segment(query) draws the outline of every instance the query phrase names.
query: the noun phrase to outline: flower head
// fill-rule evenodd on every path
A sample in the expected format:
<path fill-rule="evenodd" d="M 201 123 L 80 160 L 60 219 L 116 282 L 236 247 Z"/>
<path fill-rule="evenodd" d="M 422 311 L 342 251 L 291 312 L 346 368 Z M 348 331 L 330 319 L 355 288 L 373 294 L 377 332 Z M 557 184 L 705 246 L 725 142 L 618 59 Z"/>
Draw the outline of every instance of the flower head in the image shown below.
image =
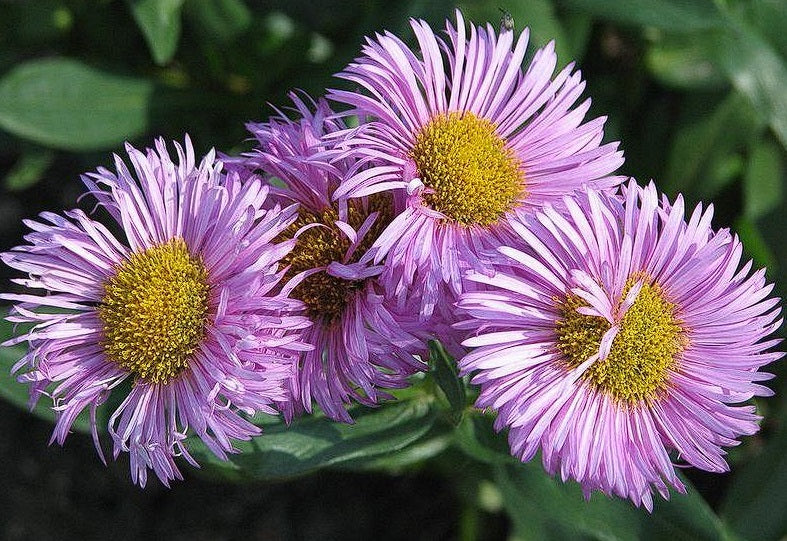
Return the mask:
<path fill-rule="evenodd" d="M 521 69 L 528 43 L 527 30 L 515 42 L 513 32 L 508 29 L 497 35 L 492 28 L 471 26 L 468 36 L 462 14 L 457 11 L 457 26 L 447 23 L 447 39 L 437 36 L 424 21 L 411 21 L 420 50 L 418 55 L 390 32 L 367 40 L 362 56 L 338 75 L 361 88 L 357 91 L 331 90 L 329 97 L 352 107 L 349 112 L 361 116 L 362 126 L 345 136 L 344 145 L 369 166 L 350 176 L 333 197 L 362 196 L 391 190 L 406 198 L 407 207 L 375 241 L 377 263 L 386 258 L 386 272 L 399 300 L 415 296 L 421 300 L 423 316 L 450 322 L 453 317 L 450 305 L 465 287 L 461 279 L 466 269 L 489 273 L 489 263 L 484 253 L 512 237 L 506 218 L 516 211 L 528 212 L 588 184 L 603 189 L 613 188 L 622 178 L 607 176 L 623 162 L 616 144 L 601 145 L 603 118 L 582 123 L 591 101 L 574 106 L 584 87 L 580 74 L 569 65 L 552 78 L 557 61 L 553 43 L 536 52 L 526 72 Z"/>
<path fill-rule="evenodd" d="M 43 213 L 38 221 L 29 220 L 28 244 L 0 255 L 5 264 L 30 275 L 15 282 L 42 293 L 3 294 L 2 298 L 16 302 L 8 318 L 12 322 L 33 324 L 30 330 L 9 343 L 28 342 L 29 352 L 15 367 L 21 381 L 31 384 L 31 402 L 50 395 L 57 418 L 52 439 L 62 444 L 78 414 L 88 408 L 97 449 L 103 460 L 96 423 L 96 409 L 114 393 L 124 393 L 108 424 L 116 458 L 122 450 L 130 453 L 132 479 L 144 487 L 151 468 L 164 484 L 181 476 L 173 458 L 180 455 L 196 466 L 184 440 L 193 432 L 220 458 L 233 451 L 232 439 L 247 440 L 261 431 L 244 417 L 255 412 L 275 413 L 274 404 L 287 400 L 287 385 L 298 353 L 306 347 L 298 335 L 310 322 L 292 313 L 303 305 L 274 292 L 282 276 L 276 266 L 295 243 L 274 241 L 295 219 L 295 208 L 263 208 L 268 189 L 259 178 L 242 179 L 235 173 L 225 174 L 211 151 L 198 165 L 189 139 L 183 147 L 176 143 L 177 161 L 172 160 L 162 139 L 144 153 L 126 145 L 133 172 L 116 156 L 117 174 L 102 168 L 82 179 L 124 235 L 117 238 L 109 229 L 77 209 L 61 215 Z"/>
<path fill-rule="evenodd" d="M 372 244 L 404 204 L 392 194 L 384 193 L 354 198 L 334 197 L 343 180 L 360 164 L 353 159 L 333 159 L 337 152 L 326 137 L 347 128 L 323 100 L 310 104 L 292 94 L 297 119 L 292 120 L 281 114 L 264 123 L 248 125 L 259 144 L 257 149 L 242 160 L 240 164 L 283 181 L 284 187 L 275 188 L 275 195 L 284 202 L 299 203 L 298 217 L 285 234 L 298 239 L 295 248 L 282 260 L 288 267 L 286 278 L 290 280 L 285 290 L 305 304 L 305 313 L 314 324 L 304 334 L 304 339 L 315 348 L 302 354 L 293 390 L 301 407 L 310 412 L 313 399 L 333 420 L 352 421 L 344 406 L 353 400 L 372 406 L 388 395 L 383 390 L 408 386 L 407 377 L 425 366 L 413 355 L 424 351 L 424 342 L 418 338 L 418 307 L 411 304 L 399 305 L 386 295 L 384 286 L 377 280 L 383 267 L 372 262 Z"/>
<path fill-rule="evenodd" d="M 475 273 L 470 279 L 488 285 L 488 291 L 465 293 L 457 306 L 470 318 L 457 325 L 473 333 L 463 344 L 477 348 L 459 361 L 463 373 L 474 373 L 473 382 L 482 386 L 476 406 L 497 410 L 496 429 L 508 427 L 511 452 L 524 461 L 532 459 L 540 447 L 546 470 L 579 481 L 586 493 L 598 488 L 652 508 L 651 487 L 668 497 L 667 484 L 684 491 L 671 461 L 677 460 L 714 473 L 728 470 L 722 447 L 738 444 L 737 437 L 756 433 L 759 419 L 752 405 L 732 405 L 772 393 L 758 382 L 772 377 L 757 369 L 783 355 L 769 350 L 779 341 L 766 338 L 780 326 L 778 299 L 769 297 L 773 285 L 766 285 L 764 268 L 751 274 L 751 261 L 740 268 L 741 243 L 726 230 L 711 230 L 712 208 L 698 206 L 686 223 L 683 199 L 659 201 L 654 185 L 642 189 L 632 181 L 619 198 L 590 189 L 566 200 L 563 214 L 549 206 L 534 216 L 512 217 L 511 226 L 521 238 L 516 246 L 498 248 L 505 259 L 492 277 Z"/>

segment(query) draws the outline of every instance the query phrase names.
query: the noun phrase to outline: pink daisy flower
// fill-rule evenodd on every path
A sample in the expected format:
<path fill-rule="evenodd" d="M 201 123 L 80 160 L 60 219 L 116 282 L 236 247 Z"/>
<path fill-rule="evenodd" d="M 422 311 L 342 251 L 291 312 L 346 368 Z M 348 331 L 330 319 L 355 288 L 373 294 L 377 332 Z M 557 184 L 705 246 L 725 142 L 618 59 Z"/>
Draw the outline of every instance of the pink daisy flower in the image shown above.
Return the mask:
<path fill-rule="evenodd" d="M 284 289 L 306 305 L 305 313 L 314 324 L 304 333 L 304 340 L 314 346 L 313 350 L 303 352 L 293 390 L 301 407 L 311 413 L 313 400 L 333 419 L 348 422 L 352 421 L 344 406 L 353 401 L 372 406 L 390 395 L 381 390 L 408 386 L 408 377 L 426 366 L 413 355 L 425 352 L 425 343 L 416 336 L 419 329 L 416 305 L 408 304 L 398 305 L 385 295 L 385 288 L 377 281 L 383 267 L 372 262 L 371 246 L 402 205 L 389 193 L 351 199 L 335 196 L 342 180 L 359 164 L 350 159 L 328 160 L 335 152 L 325 140 L 325 136 L 347 129 L 323 100 L 309 105 L 293 94 L 297 119 L 291 120 L 282 114 L 265 123 L 248 125 L 258 142 L 258 149 L 240 161 L 243 166 L 265 173 L 282 181 L 286 186 L 272 189 L 282 203 L 298 202 L 298 217 L 285 234 L 298 238 L 295 247 L 282 261 L 289 266 L 286 277 L 292 279 Z M 284 412 L 290 418 L 295 411 Z"/>
<path fill-rule="evenodd" d="M 30 384 L 33 405 L 44 395 L 52 398 L 57 418 L 52 440 L 63 444 L 76 417 L 85 409 L 90 411 L 95 445 L 102 459 L 95 411 L 113 392 L 125 394 L 107 422 L 116 459 L 121 451 L 129 453 L 132 480 L 144 487 L 151 468 L 163 483 L 182 478 L 174 459 L 180 455 L 196 467 L 185 442 L 190 433 L 196 434 L 215 455 L 223 459 L 234 450 L 232 440 L 247 440 L 261 431 L 245 417 L 256 412 L 275 413 L 274 404 L 287 400 L 287 386 L 297 354 L 307 346 L 300 342 L 299 332 L 310 324 L 305 318 L 287 313 L 300 309 L 301 302 L 272 293 L 282 277 L 276 263 L 288 253 L 295 241 L 273 242 L 295 220 L 295 209 L 263 208 L 268 189 L 259 178 L 242 181 L 237 174 L 224 174 L 212 151 L 197 165 L 189 138 L 183 148 L 176 143 L 177 161 L 172 160 L 162 139 L 144 153 L 126 145 L 133 172 L 115 155 L 117 174 L 101 168 L 82 179 L 125 236 L 120 238 L 78 209 L 60 215 L 44 212 L 38 221 L 25 222 L 34 231 L 25 237 L 28 243 L 0 255 L 6 264 L 30 276 L 14 282 L 41 293 L 3 294 L 2 299 L 16 301 L 8 321 L 33 324 L 31 330 L 5 344 L 28 342 L 29 352 L 13 369 L 23 372 L 18 381 Z"/>
<path fill-rule="evenodd" d="M 421 315 L 425 320 L 436 313 L 446 323 L 453 321 L 453 302 L 463 290 L 462 276 L 467 269 L 488 273 L 491 265 L 483 253 L 507 241 L 512 235 L 505 219 L 516 211 L 529 212 L 587 184 L 609 190 L 623 179 L 607 176 L 624 162 L 616 143 L 602 145 L 604 117 L 583 123 L 590 99 L 574 106 L 586 85 L 571 64 L 552 77 L 557 61 L 553 42 L 536 52 L 525 72 L 522 68 L 530 33 L 526 30 L 516 39 L 510 29 L 497 35 L 491 26 L 471 26 L 468 35 L 461 12 L 457 11 L 457 24 L 446 23 L 446 38 L 440 37 L 423 21 L 411 21 L 420 52 L 416 53 L 389 32 L 368 39 L 360 57 L 337 76 L 359 86 L 357 91 L 331 90 L 328 97 L 352 107 L 347 113 L 361 116 L 361 127 L 344 135 L 343 147 L 369 165 L 351 175 L 334 194 L 335 198 L 393 191 L 406 200 L 406 207 L 374 242 L 377 264 L 385 258 L 387 278 L 400 301 L 415 296 L 421 300 Z"/>
<path fill-rule="evenodd" d="M 772 392 L 758 383 L 772 376 L 757 369 L 784 354 L 767 351 L 780 341 L 766 338 L 781 325 L 779 299 L 769 297 L 773 286 L 766 284 L 764 268 L 751 274 L 751 261 L 740 267 L 742 244 L 725 229 L 715 232 L 711 227 L 712 208 L 697 207 L 686 223 L 680 195 L 672 206 L 666 199 L 659 202 L 654 184 L 642 189 L 632 181 L 625 189 L 622 199 L 592 190 L 564 200 L 565 214 L 548 207 L 534 216 L 517 216 L 510 221 L 520 240 L 515 246 L 498 248 L 507 261 L 492 277 L 474 273 L 469 279 L 489 286 L 489 291 L 464 293 L 458 305 L 470 318 L 457 325 L 474 332 L 463 344 L 477 348 L 459 362 L 462 373 L 475 373 L 472 381 L 482 387 L 476 406 L 497 410 L 496 429 L 508 427 L 511 452 L 523 461 L 531 460 L 540 448 L 546 471 L 579 481 L 587 496 L 594 489 L 627 498 L 652 510 L 652 487 L 668 499 L 668 485 L 685 492 L 672 461 L 714 472 L 727 471 L 723 447 L 738 444 L 737 438 L 759 430 L 754 405 L 734 405 Z"/>

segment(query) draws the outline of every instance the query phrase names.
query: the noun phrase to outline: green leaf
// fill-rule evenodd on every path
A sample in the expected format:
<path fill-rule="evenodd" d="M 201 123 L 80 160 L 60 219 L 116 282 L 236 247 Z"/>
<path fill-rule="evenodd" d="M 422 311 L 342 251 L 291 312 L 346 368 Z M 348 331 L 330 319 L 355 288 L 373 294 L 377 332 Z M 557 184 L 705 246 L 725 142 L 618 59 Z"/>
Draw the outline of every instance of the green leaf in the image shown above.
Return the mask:
<path fill-rule="evenodd" d="M 732 92 L 718 104 L 713 107 L 710 115 L 698 113 L 693 101 L 687 105 L 688 112 L 680 122 L 673 138 L 666 168 L 666 173 L 661 185 L 665 192 L 673 194 L 679 192 L 683 192 L 693 198 L 709 197 L 713 195 L 722 187 L 722 183 L 733 179 L 728 175 L 717 175 L 713 180 L 709 174 L 712 171 L 719 172 L 717 166 L 720 161 L 727 160 L 741 150 L 747 148 L 751 141 L 757 139 L 764 128 L 763 121 L 750 104 L 747 99 L 736 92 Z M 696 102 L 708 99 L 699 95 Z"/>
<path fill-rule="evenodd" d="M 148 111 L 154 87 L 151 81 L 107 73 L 85 65 L 75 60 L 63 58 L 50 58 L 30 61 L 17 66 L 0 79 L 0 126 L 18 136 L 49 146 L 69 150 L 97 150 L 115 146 L 144 132 L 148 126 Z"/>
<path fill-rule="evenodd" d="M 135 20 L 143 34 L 154 59 L 157 64 L 164 65 L 172 59 L 177 49 L 181 31 L 181 10 L 184 0 L 127 0 Z"/>
<path fill-rule="evenodd" d="M 769 213 L 779 205 L 783 197 L 783 180 L 784 176 L 783 159 L 783 150 L 776 144 L 767 139 L 757 143 L 750 154 L 747 169 L 744 178 L 744 215 L 752 221 Z"/>
<path fill-rule="evenodd" d="M 263 435 L 236 445 L 240 453 L 230 457 L 229 461 L 223 461 L 215 457 L 197 437 L 189 439 L 189 450 L 210 475 L 230 480 L 243 481 L 281 479 L 305 474 L 325 467 L 342 465 L 351 461 L 367 460 L 388 455 L 414 444 L 430 431 L 438 415 L 430 397 L 422 397 L 404 402 L 389 403 L 377 409 L 357 407 L 350 412 L 356 422 L 351 425 L 335 422 L 319 414 L 301 417 L 288 426 L 277 417 L 259 416 L 255 421 L 263 427 Z"/>
<path fill-rule="evenodd" d="M 721 190 L 735 180 L 743 177 L 746 166 L 746 162 L 741 154 L 731 150 L 730 152 L 718 156 L 709 163 L 701 178 L 703 182 L 699 187 L 698 193 L 703 197 L 708 198 L 715 196 Z"/>
<path fill-rule="evenodd" d="M 733 539 L 733 535 L 687 480 L 683 479 L 688 491 L 686 495 L 673 493 L 669 501 L 662 500 L 660 496 L 655 496 L 652 515 L 643 509 L 638 509 L 626 500 L 607 497 L 595 491 L 586 503 L 578 484 L 574 482 L 564 483 L 547 475 L 535 459 L 527 464 L 495 467 L 495 476 L 518 536 L 523 539 L 549 539 L 650 540 L 670 539 L 687 541 Z"/>
<path fill-rule="evenodd" d="M 54 160 L 55 153 L 48 149 L 36 148 L 24 151 L 19 159 L 7 174 L 4 181 L 5 187 L 10 191 L 19 191 L 27 189 L 37 183 L 43 176 Z"/>
<path fill-rule="evenodd" d="M 739 5 L 746 11 L 744 13 L 752 23 L 761 33 L 764 37 L 774 45 L 784 58 L 787 58 L 787 24 L 787 10 L 785 7 L 784 0 L 750 0 Z"/>
<path fill-rule="evenodd" d="M 378 456 L 345 462 L 341 464 L 341 469 L 354 470 L 381 471 L 397 474 L 408 468 L 421 464 L 445 451 L 453 441 L 450 433 L 445 425 L 439 427 L 435 426 L 431 432 L 411 445 L 395 451 Z"/>
<path fill-rule="evenodd" d="M 735 87 L 742 95 L 746 96 L 758 112 L 766 119 L 783 146 L 787 148 L 787 79 L 787 67 L 782 57 L 754 30 L 739 22 L 731 20 L 731 26 L 724 31 L 718 33 L 718 38 L 714 40 L 713 59 L 727 75 Z"/>
<path fill-rule="evenodd" d="M 433 340 L 429 342 L 429 360 L 431 367 L 431 372 L 432 376 L 443 392 L 450 406 L 453 419 L 457 422 L 461 419 L 466 403 L 466 398 L 464 385 L 457 375 L 455 364 L 455 360 L 447 353 L 440 342 Z"/>
<path fill-rule="evenodd" d="M 693 33 L 691 34 L 671 34 L 664 36 L 656 43 L 649 47 L 646 53 L 646 63 L 649 70 L 657 80 L 666 85 L 674 88 L 691 90 L 698 89 L 715 89 L 720 88 L 727 84 L 726 78 L 709 58 L 708 41 L 712 36 L 705 33 Z"/>
<path fill-rule="evenodd" d="M 713 0 L 663 0 L 656 2 L 652 0 L 629 0 L 625 2 L 614 2 L 607 0 L 565 0 L 560 3 L 570 9 L 582 11 L 597 17 L 629 25 L 649 26 L 669 31 L 686 32 L 710 28 L 722 25 L 724 21 Z"/>
<path fill-rule="evenodd" d="M 576 59 L 575 51 L 571 47 L 572 41 L 568 37 L 561 21 L 555 13 L 554 3 L 549 0 L 530 0 L 526 2 L 519 2 L 511 3 L 509 10 L 514 18 L 517 28 L 530 27 L 533 44 L 543 46 L 554 39 L 555 47 L 558 58 L 558 68 L 562 67 Z"/>
<path fill-rule="evenodd" d="M 248 7 L 240 0 L 190 0 L 187 4 L 187 13 L 205 33 L 216 41 L 224 43 L 230 41 L 238 36 L 246 30 L 252 22 L 252 14 Z"/>
<path fill-rule="evenodd" d="M 787 487 L 787 418 L 784 418 L 781 428 L 757 457 L 735 473 L 721 508 L 721 514 L 736 532 L 749 539 L 766 540 L 782 539 L 787 529 Z"/>
<path fill-rule="evenodd" d="M 757 224 L 745 217 L 740 217 L 734 224 L 736 233 L 738 234 L 746 252 L 755 262 L 758 267 L 768 267 L 769 274 L 778 270 L 778 261 L 762 234 Z"/>
<path fill-rule="evenodd" d="M 509 464 L 518 462 L 515 458 L 511 456 L 505 434 L 496 433 L 491 419 L 476 410 L 464 416 L 461 422 L 454 432 L 454 439 L 458 448 L 468 456 L 478 461 L 488 464 Z"/>
<path fill-rule="evenodd" d="M 721 540 L 726 541 L 734 541 L 739 539 L 726 523 L 716 515 L 694 486 L 685 477 L 679 476 L 687 489 L 687 494 L 672 493 L 669 501 L 665 501 L 659 496 L 655 496 L 654 508 L 652 514 L 641 513 L 639 516 L 644 534 L 641 539 L 645 541 L 659 541 L 663 539 L 669 539 L 673 541 Z"/>
<path fill-rule="evenodd" d="M 530 463 L 495 467 L 495 479 L 502 494 L 505 508 L 511 519 L 518 538 L 525 540 L 563 540 L 591 538 L 601 540 L 635 540 L 640 538 L 641 526 L 637 511 L 626 502 L 608 498 L 602 494 L 594 494 L 589 502 L 585 501 L 577 483 L 565 484 L 549 476 L 536 461 Z"/>
<path fill-rule="evenodd" d="M 14 44 L 23 48 L 30 47 L 39 48 L 45 44 L 49 46 L 64 36 L 72 26 L 73 16 L 68 6 L 58 0 L 37 0 L 33 2 L 5 2 L 0 4 L 7 27 L 0 29 L 4 38 L 9 39 L 5 43 L 6 48 L 11 49 L 8 45 Z"/>
<path fill-rule="evenodd" d="M 593 26 L 593 20 L 590 16 L 581 13 L 565 14 L 561 19 L 564 30 L 564 38 L 568 40 L 568 49 L 573 56 L 574 61 L 581 61 L 585 55 L 590 39 Z"/>

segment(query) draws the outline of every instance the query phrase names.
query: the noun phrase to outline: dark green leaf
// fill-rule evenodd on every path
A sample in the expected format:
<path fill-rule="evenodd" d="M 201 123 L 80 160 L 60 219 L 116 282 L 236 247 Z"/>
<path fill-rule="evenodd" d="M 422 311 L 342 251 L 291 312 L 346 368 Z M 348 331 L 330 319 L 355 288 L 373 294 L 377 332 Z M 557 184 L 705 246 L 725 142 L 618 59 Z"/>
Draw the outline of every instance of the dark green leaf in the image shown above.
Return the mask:
<path fill-rule="evenodd" d="M 573 60 L 580 62 L 585 55 L 589 42 L 593 25 L 593 20 L 590 16 L 580 13 L 574 13 L 572 14 L 567 14 L 561 18 L 563 23 L 565 40 L 567 38 L 569 45 L 568 49 L 573 56 Z"/>
<path fill-rule="evenodd" d="M 735 531 L 749 540 L 773 540 L 782 539 L 787 529 L 787 459 L 787 417 L 784 417 L 780 430 L 755 459 L 735 473 L 721 508 L 721 514 Z"/>
<path fill-rule="evenodd" d="M 782 57 L 760 36 L 752 29 L 739 22 L 720 33 L 714 42 L 713 59 L 725 72 L 738 91 L 748 99 L 767 122 L 776 134 L 783 146 L 787 147 L 787 79 L 787 67 Z"/>
<path fill-rule="evenodd" d="M 433 340 L 429 342 L 429 360 L 431 367 L 431 374 L 443 392 L 451 408 L 452 417 L 458 422 L 461 418 L 466 404 L 466 400 L 465 389 L 463 383 L 459 378 L 456 371 L 455 361 L 445 350 L 440 342 Z"/>
<path fill-rule="evenodd" d="M 682 192 L 696 198 L 711 196 L 722 187 L 718 182 L 732 180 L 730 176 L 719 176 L 716 183 L 711 183 L 709 172 L 720 162 L 748 147 L 750 141 L 758 137 L 763 129 L 763 121 L 744 97 L 734 91 L 714 107 L 710 115 L 698 114 L 692 107 L 677 128 L 673 138 L 665 175 L 660 186 L 664 191 L 671 194 Z"/>
<path fill-rule="evenodd" d="M 787 31 L 787 8 L 783 0 L 750 0 L 741 4 L 741 7 L 745 8 L 745 13 L 754 26 L 756 26 L 762 35 L 772 43 L 785 59 L 787 56 Z"/>
<path fill-rule="evenodd" d="M 247 29 L 252 21 L 252 14 L 241 0 L 190 0 L 187 4 L 187 12 L 204 32 L 216 41 L 227 42 L 235 38 Z"/>
<path fill-rule="evenodd" d="M 756 223 L 744 217 L 742 217 L 735 221 L 735 231 L 739 236 L 747 254 L 753 259 L 758 267 L 767 267 L 770 273 L 772 273 L 778 270 L 777 260 Z"/>
<path fill-rule="evenodd" d="M 181 10 L 184 0 L 127 0 L 129 4 L 136 23 L 142 32 L 149 47 L 155 62 L 160 65 L 168 63 L 173 57 L 177 49 L 181 31 Z"/>
<path fill-rule="evenodd" d="M 640 512 L 639 517 L 642 524 L 643 535 L 641 539 L 645 541 L 659 541 L 663 539 L 670 539 L 674 541 L 720 540 L 727 541 L 739 540 L 730 527 L 717 516 L 697 490 L 685 477 L 681 476 L 682 482 L 686 485 L 687 495 L 672 493 L 669 501 L 662 500 L 660 496 L 654 497 L 654 509 L 651 515 Z"/>
<path fill-rule="evenodd" d="M 1 5 L 8 23 L 7 36 L 15 44 L 25 46 L 39 46 L 45 43 L 51 43 L 62 37 L 73 25 L 73 16 L 70 10 L 63 2 L 56 0 L 37 0 L 33 2 L 6 2 Z"/>
<path fill-rule="evenodd" d="M 467 455 L 476 460 L 489 464 L 498 464 L 515 463 L 516 459 L 511 456 L 505 435 L 494 431 L 492 420 L 478 411 L 473 411 L 472 413 L 465 415 L 460 424 L 454 432 L 454 439 L 459 449 Z"/>
<path fill-rule="evenodd" d="M 730 539 L 735 538 L 688 481 L 684 480 L 689 494 L 684 495 L 673 493 L 667 502 L 656 495 L 652 515 L 625 500 L 609 498 L 600 493 L 593 493 L 589 501 L 585 502 L 578 484 L 572 482 L 564 483 L 546 474 L 536 459 L 530 463 L 513 466 L 499 466 L 495 468 L 497 482 L 504 497 L 505 506 L 513 521 L 518 535 L 524 539 L 580 539 L 589 538 L 603 540 L 657 540 L 666 539 L 688 541 Z"/>
<path fill-rule="evenodd" d="M 582 11 L 597 17 L 629 25 L 649 26 L 669 31 L 684 32 L 705 29 L 718 26 L 723 24 L 723 19 L 712 0 L 662 0 L 657 2 L 650 0 L 630 0 L 626 2 L 617 2 L 606 0 L 565 0 L 561 3 L 569 8 Z"/>
<path fill-rule="evenodd" d="M 747 218 L 754 220 L 769 213 L 779 205 L 783 196 L 783 179 L 784 175 L 783 160 L 783 150 L 776 144 L 767 139 L 756 143 L 749 156 L 749 160 L 744 180 L 744 213 Z"/>
<path fill-rule="evenodd" d="M 88 150 L 112 147 L 145 131 L 148 125 L 148 107 L 154 89 L 152 82 L 142 79 L 120 76 L 100 71 L 74 60 L 62 58 L 52 58 L 31 61 L 17 66 L 0 79 L 0 126 L 13 134 L 49 146 L 71 150 Z"/>
<path fill-rule="evenodd" d="M 527 26 L 531 29 L 531 39 L 536 46 L 543 46 L 551 41 L 555 41 L 555 48 L 558 58 L 558 67 L 564 66 L 576 59 L 575 51 L 571 50 L 571 43 L 561 21 L 556 15 L 553 2 L 548 0 L 530 0 L 526 2 L 514 2 L 509 6 L 509 10 L 513 16 L 518 30 Z"/>
<path fill-rule="evenodd" d="M 452 438 L 447 426 L 437 428 L 437 424 L 427 435 L 408 446 L 392 452 L 366 459 L 354 460 L 342 463 L 342 469 L 357 470 L 384 471 L 390 473 L 398 473 L 407 468 L 421 464 L 425 461 L 438 455 L 450 446 Z"/>
<path fill-rule="evenodd" d="M 601 540 L 638 540 L 641 533 L 640 514 L 645 512 L 636 510 L 627 502 L 608 498 L 601 494 L 594 494 L 589 502 L 585 501 L 577 483 L 564 484 L 546 474 L 539 463 L 534 461 L 530 463 L 506 466 L 500 465 L 495 467 L 495 478 L 503 496 L 504 505 L 513 523 L 517 536 L 524 540 L 563 540 L 591 538 Z"/>
<path fill-rule="evenodd" d="M 12 168 L 6 175 L 4 183 L 6 188 L 10 191 L 20 191 L 29 188 L 38 182 L 52 163 L 54 161 L 55 153 L 48 149 L 36 148 L 26 150 Z"/>
<path fill-rule="evenodd" d="M 741 178 L 745 172 L 746 164 L 742 155 L 735 152 L 731 151 L 712 159 L 706 168 L 700 181 L 704 180 L 704 183 L 701 182 L 697 193 L 701 196 L 707 198 L 713 197 L 725 187 L 735 180 Z"/>
<path fill-rule="evenodd" d="M 665 85 L 681 89 L 715 89 L 724 86 L 727 82 L 724 76 L 709 58 L 708 41 L 714 37 L 706 33 L 694 33 L 690 34 L 669 34 L 647 49 L 646 60 L 648 68 L 655 78 Z"/>
<path fill-rule="evenodd" d="M 357 407 L 350 411 L 356 423 L 349 425 L 336 422 L 318 414 L 301 417 L 288 426 L 277 418 L 260 417 L 256 420 L 263 428 L 263 435 L 247 442 L 240 442 L 236 446 L 241 452 L 225 462 L 215 458 L 199 439 L 194 437 L 190 438 L 190 451 L 210 474 L 226 479 L 244 481 L 288 478 L 331 466 L 337 466 L 353 461 L 385 456 L 412 445 L 430 431 L 436 419 L 436 411 L 430 397 L 423 397 L 419 399 L 387 404 L 377 409 Z"/>

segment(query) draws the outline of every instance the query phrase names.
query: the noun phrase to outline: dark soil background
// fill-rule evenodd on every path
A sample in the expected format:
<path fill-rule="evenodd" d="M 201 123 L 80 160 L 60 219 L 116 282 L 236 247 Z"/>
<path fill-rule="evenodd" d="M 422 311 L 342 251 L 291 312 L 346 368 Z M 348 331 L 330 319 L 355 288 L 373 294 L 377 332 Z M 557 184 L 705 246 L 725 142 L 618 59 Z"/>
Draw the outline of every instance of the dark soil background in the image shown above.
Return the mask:
<path fill-rule="evenodd" d="M 0 518 L 0 540 L 133 539 L 163 539 L 196 541 L 245 540 L 399 540 L 437 540 L 457 538 L 460 506 L 453 489 L 444 478 L 422 472 L 393 476 L 336 471 L 322 472 L 286 482 L 237 485 L 216 483 L 201 478 L 184 464 L 185 480 L 166 489 L 153 477 L 144 490 L 131 484 L 127 460 L 123 456 L 106 467 L 98 459 L 90 437 L 78 433 L 69 437 L 64 448 L 47 444 L 51 431 L 51 425 L 0 401 Z M 494 516 L 482 536 L 487 539 L 505 538 L 506 520 Z"/>

